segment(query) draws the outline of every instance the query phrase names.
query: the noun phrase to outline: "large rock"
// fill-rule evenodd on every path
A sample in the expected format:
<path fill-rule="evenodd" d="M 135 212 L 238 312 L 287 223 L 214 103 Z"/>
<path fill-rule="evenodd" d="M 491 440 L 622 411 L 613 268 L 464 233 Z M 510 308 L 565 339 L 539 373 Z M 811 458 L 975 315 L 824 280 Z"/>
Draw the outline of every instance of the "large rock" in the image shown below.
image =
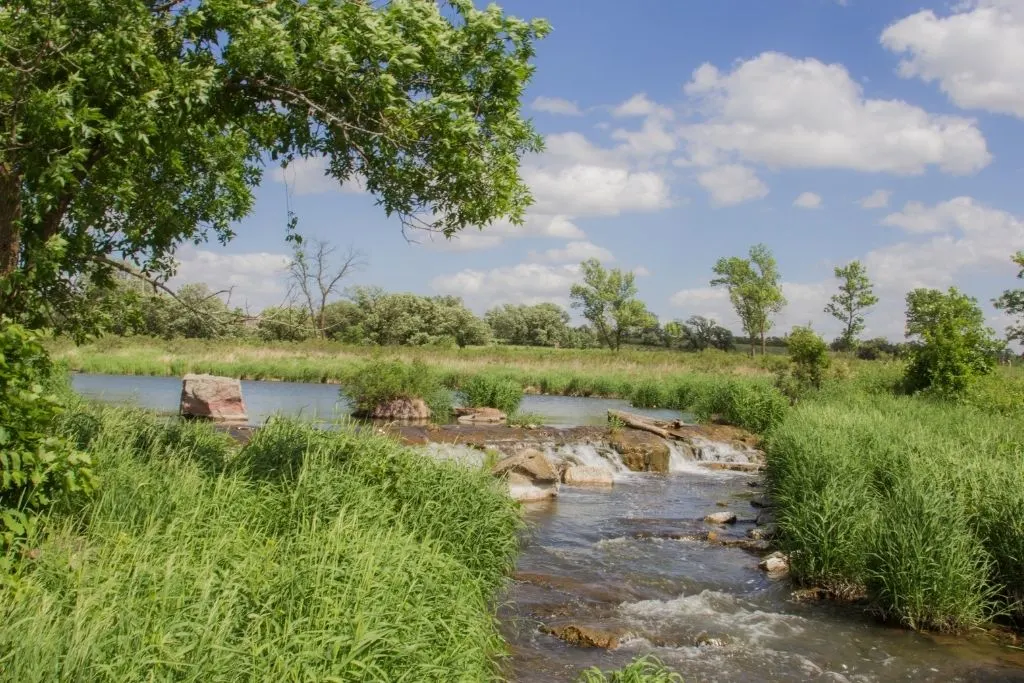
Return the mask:
<path fill-rule="evenodd" d="M 733 512 L 725 511 L 708 514 L 704 519 L 707 522 L 717 524 L 733 524 L 737 522 L 737 515 Z"/>
<path fill-rule="evenodd" d="M 569 624 L 556 626 L 542 626 L 542 631 L 551 634 L 567 643 L 580 647 L 589 647 L 607 649 L 613 649 L 618 646 L 621 636 L 617 633 L 580 625 Z"/>
<path fill-rule="evenodd" d="M 455 414 L 457 418 L 457 422 L 461 424 L 503 424 L 507 422 L 507 417 L 505 413 L 495 408 L 487 407 L 471 408 L 461 407 L 455 409 Z"/>
<path fill-rule="evenodd" d="M 202 374 L 188 374 L 183 377 L 180 404 L 180 415 L 187 418 L 205 419 L 223 423 L 246 423 L 248 420 L 246 408 L 242 395 L 240 380 L 231 378 Z"/>
<path fill-rule="evenodd" d="M 431 416 L 431 412 L 424 400 L 417 398 L 398 398 L 378 404 L 371 412 L 369 417 L 373 419 L 409 422 L 420 422 L 428 420 Z"/>
<path fill-rule="evenodd" d="M 788 559 L 784 553 L 777 551 L 767 556 L 759 562 L 759 567 L 770 574 L 775 575 L 779 575 L 787 573 L 789 568 Z"/>
<path fill-rule="evenodd" d="M 557 471 L 545 454 L 535 449 L 527 449 L 517 454 L 501 460 L 492 467 L 492 474 L 505 479 L 508 486 L 510 496 L 516 500 L 526 502 L 550 499 L 557 495 L 559 478 Z"/>
<path fill-rule="evenodd" d="M 563 483 L 570 486 L 613 486 L 613 475 L 611 471 L 605 468 L 598 466 L 574 465 L 565 469 L 562 476 Z"/>
<path fill-rule="evenodd" d="M 640 472 L 654 472 L 667 473 L 669 469 L 670 451 L 667 443 L 655 434 L 641 430 L 625 428 L 614 432 L 610 437 L 610 444 L 622 457 L 624 463 L 630 470 Z"/>

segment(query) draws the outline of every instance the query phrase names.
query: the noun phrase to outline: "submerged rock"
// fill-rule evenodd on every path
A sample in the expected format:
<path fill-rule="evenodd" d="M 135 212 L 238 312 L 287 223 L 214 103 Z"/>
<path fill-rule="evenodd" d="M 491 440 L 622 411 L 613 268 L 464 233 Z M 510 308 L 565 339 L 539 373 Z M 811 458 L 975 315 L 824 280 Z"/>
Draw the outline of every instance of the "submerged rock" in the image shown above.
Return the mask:
<path fill-rule="evenodd" d="M 612 471 L 598 466 L 578 465 L 574 465 L 565 469 L 562 476 L 562 480 L 564 484 L 572 486 L 612 486 L 614 482 Z"/>
<path fill-rule="evenodd" d="M 647 471 L 665 473 L 669 471 L 670 450 L 665 440 L 654 434 L 642 430 L 625 428 L 610 434 L 609 443 L 620 454 L 625 465 L 632 471 L 641 472 Z"/>
<path fill-rule="evenodd" d="M 759 526 L 774 526 L 776 521 L 774 512 L 770 509 L 763 509 L 758 515 L 756 519 L 756 524 Z"/>
<path fill-rule="evenodd" d="M 368 416 L 373 419 L 409 422 L 419 422 L 428 420 L 431 416 L 431 410 L 421 398 L 401 398 L 383 402 L 376 406 Z"/>
<path fill-rule="evenodd" d="M 248 420 L 246 408 L 242 395 L 240 380 L 232 378 L 203 374 L 188 374 L 183 377 L 180 401 L 180 413 L 181 417 L 205 419 L 223 423 L 246 423 Z"/>
<path fill-rule="evenodd" d="M 495 408 L 487 407 L 470 408 L 464 407 L 454 409 L 458 424 L 503 424 L 507 422 L 507 417 L 505 413 Z"/>
<path fill-rule="evenodd" d="M 713 524 L 736 524 L 736 513 L 727 510 L 724 512 L 713 512 L 703 519 L 706 522 L 710 522 Z"/>
<path fill-rule="evenodd" d="M 590 647 L 606 649 L 613 649 L 617 647 L 621 638 L 621 634 L 596 628 L 571 624 L 556 626 L 542 626 L 541 631 L 553 635 L 567 643 L 580 647 Z"/>
<path fill-rule="evenodd" d="M 788 559 L 784 553 L 776 551 L 762 559 L 759 564 L 759 568 L 771 574 L 783 574 L 788 572 Z"/>
<path fill-rule="evenodd" d="M 756 496 L 750 500 L 750 504 L 754 507 L 759 508 L 769 508 L 773 506 L 770 499 L 763 495 L 758 495 L 760 496 Z"/>
<path fill-rule="evenodd" d="M 759 540 L 768 540 L 775 536 L 776 530 L 775 525 L 768 525 L 764 526 L 751 528 L 747 531 L 747 535 L 750 539 Z"/>
<path fill-rule="evenodd" d="M 545 454 L 535 449 L 527 449 L 513 456 L 501 460 L 492 467 L 492 475 L 505 478 L 508 485 L 510 496 L 521 502 L 538 501 L 552 498 L 557 495 L 559 478 L 557 471 Z"/>

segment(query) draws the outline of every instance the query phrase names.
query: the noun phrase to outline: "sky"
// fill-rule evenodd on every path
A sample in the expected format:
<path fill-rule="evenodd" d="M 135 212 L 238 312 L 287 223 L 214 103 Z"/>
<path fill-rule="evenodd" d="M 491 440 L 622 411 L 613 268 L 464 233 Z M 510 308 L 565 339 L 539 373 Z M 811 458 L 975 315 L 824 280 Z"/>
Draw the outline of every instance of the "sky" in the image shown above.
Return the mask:
<path fill-rule="evenodd" d="M 230 244 L 182 248 L 176 282 L 204 282 L 217 289 L 233 286 L 231 302 L 255 310 L 283 302 L 288 248 L 284 240 L 288 206 L 299 216 L 299 233 L 365 252 L 369 264 L 348 282 L 422 294 L 458 294 L 478 313 L 503 303 L 567 302 L 581 260 L 591 257 L 636 273 L 640 296 L 662 321 L 705 314 L 740 332 L 725 292 L 709 285 L 717 258 L 745 254 L 752 244 L 766 243 L 779 262 L 788 304 L 777 319 L 774 334 L 807 323 L 830 339 L 840 327 L 822 311 L 837 284 L 832 269 L 858 258 L 865 264 L 881 302 L 869 313 L 865 335 L 903 338 L 905 292 L 917 287 L 959 287 L 979 300 L 991 325 L 1001 333 L 1010 320 L 989 305 L 1004 289 L 1021 285 L 1009 256 L 1024 247 L 1024 0 L 971 0 L 964 2 L 877 0 L 651 0 L 639 4 L 606 0 L 504 0 L 501 7 L 518 17 L 546 17 L 554 29 L 537 47 L 536 72 L 523 99 L 523 112 L 545 138 L 546 150 L 523 159 L 522 174 L 536 199 L 522 227 L 500 222 L 447 240 L 408 242 L 397 219 L 389 219 L 357 182 L 341 186 L 325 176 L 316 158 L 268 169 L 252 214 L 240 223 Z"/>

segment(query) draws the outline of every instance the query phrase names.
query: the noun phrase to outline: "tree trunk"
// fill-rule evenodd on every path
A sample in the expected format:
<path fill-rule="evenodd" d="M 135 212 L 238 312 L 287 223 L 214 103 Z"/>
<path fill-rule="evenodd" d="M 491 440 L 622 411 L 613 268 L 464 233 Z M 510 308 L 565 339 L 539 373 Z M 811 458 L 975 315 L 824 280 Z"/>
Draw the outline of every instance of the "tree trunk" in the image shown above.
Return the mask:
<path fill-rule="evenodd" d="M 4 277 L 13 273 L 18 267 L 20 259 L 21 237 L 21 217 L 22 212 L 20 179 L 12 169 L 0 167 L 0 277 Z"/>
<path fill-rule="evenodd" d="M 762 356 L 766 356 L 766 332 L 763 328 L 761 331 L 761 346 Z"/>

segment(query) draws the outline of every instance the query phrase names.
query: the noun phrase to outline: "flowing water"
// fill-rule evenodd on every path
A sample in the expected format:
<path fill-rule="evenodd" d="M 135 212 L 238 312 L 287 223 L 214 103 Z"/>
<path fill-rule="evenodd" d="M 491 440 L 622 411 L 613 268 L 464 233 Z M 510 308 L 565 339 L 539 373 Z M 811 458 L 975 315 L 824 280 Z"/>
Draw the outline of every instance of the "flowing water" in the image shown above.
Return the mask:
<path fill-rule="evenodd" d="M 668 475 L 629 473 L 616 452 L 600 441 L 548 446 L 552 460 L 603 467 L 613 472 L 614 487 L 601 489 L 563 487 L 556 501 L 526 505 L 528 535 L 512 582 L 499 612 L 503 631 L 512 648 L 509 676 L 523 683 L 571 682 L 586 667 L 615 668 L 644 653 L 651 653 L 692 681 L 1024 681 L 1024 652 L 999 645 L 984 635 L 955 638 L 923 635 L 881 626 L 855 608 L 793 601 L 789 583 L 771 578 L 756 567 L 760 556 L 742 549 L 696 539 L 709 528 L 701 519 L 711 511 L 735 510 L 740 522 L 721 533 L 741 539 L 753 525 L 758 511 L 751 504 L 757 478 L 749 474 L 705 469 L 701 462 L 748 462 L 748 454 L 726 443 L 697 442 L 694 457 L 673 447 Z M 244 381 L 243 390 L 251 422 L 258 424 L 275 412 L 323 419 L 348 412 L 348 404 L 333 385 Z M 72 384 L 81 394 L 103 400 L 133 403 L 163 412 L 176 412 L 181 381 L 174 378 L 74 375 Z M 542 415 L 546 424 L 565 426 L 605 423 L 608 408 L 628 408 L 625 402 L 608 399 L 526 396 L 521 409 Z M 611 650 L 570 646 L 541 629 L 570 624 L 614 632 L 621 642 Z M 484 453 L 466 446 L 433 444 L 424 449 L 429 456 L 456 460 L 475 467 L 484 463 Z M 644 411 L 659 417 L 679 417 L 670 411 Z"/>

